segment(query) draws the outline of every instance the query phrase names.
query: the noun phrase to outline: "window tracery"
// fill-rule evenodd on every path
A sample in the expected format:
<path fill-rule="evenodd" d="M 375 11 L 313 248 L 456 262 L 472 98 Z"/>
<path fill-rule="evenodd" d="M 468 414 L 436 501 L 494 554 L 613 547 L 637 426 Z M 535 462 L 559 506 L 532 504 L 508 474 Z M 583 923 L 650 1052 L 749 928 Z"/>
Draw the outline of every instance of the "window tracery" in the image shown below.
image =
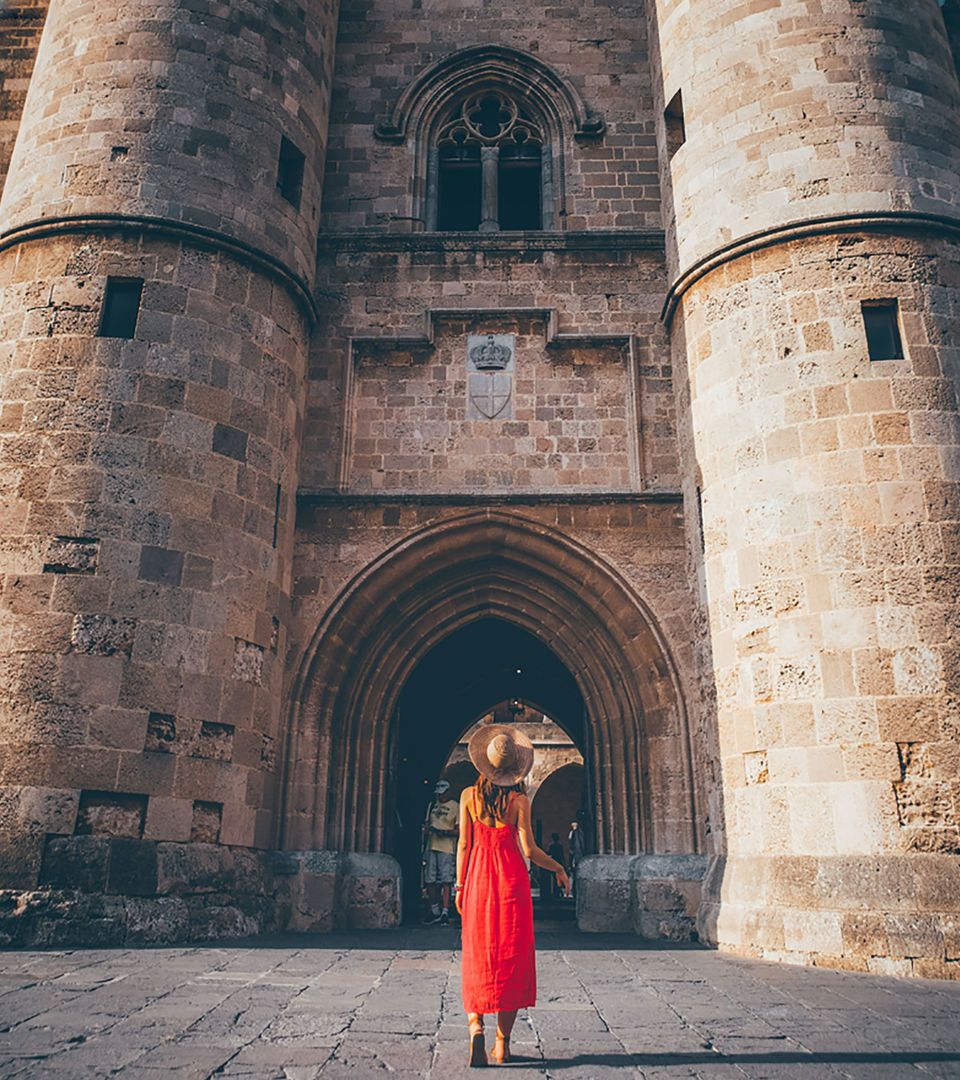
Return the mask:
<path fill-rule="evenodd" d="M 438 188 L 437 229 L 492 232 L 504 229 L 541 229 L 543 225 L 545 135 L 542 127 L 513 96 L 501 90 L 488 89 L 468 94 L 452 111 L 448 119 L 439 126 L 436 143 L 438 158 Z"/>

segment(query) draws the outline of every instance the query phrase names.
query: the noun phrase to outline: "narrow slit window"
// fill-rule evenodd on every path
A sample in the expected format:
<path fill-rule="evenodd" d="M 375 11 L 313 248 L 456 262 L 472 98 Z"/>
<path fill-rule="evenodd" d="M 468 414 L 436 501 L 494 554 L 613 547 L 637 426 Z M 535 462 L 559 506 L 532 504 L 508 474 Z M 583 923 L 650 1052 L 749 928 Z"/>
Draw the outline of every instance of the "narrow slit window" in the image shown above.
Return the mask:
<path fill-rule="evenodd" d="M 678 90 L 665 109 L 664 116 L 666 139 L 667 157 L 671 159 L 686 141 L 686 135 L 682 91 Z"/>
<path fill-rule="evenodd" d="M 98 336 L 125 339 L 133 339 L 135 335 L 142 297 L 143 279 L 108 278 L 107 281 Z"/>
<path fill-rule="evenodd" d="M 278 162 L 277 187 L 279 194 L 294 207 L 299 209 L 301 201 L 304 175 L 305 157 L 298 147 L 285 137 L 282 136 Z"/>
<path fill-rule="evenodd" d="M 862 312 L 868 347 L 868 354 L 871 361 L 896 360 L 905 358 L 900 330 L 898 302 L 894 299 L 885 301 L 863 302 Z"/>
<path fill-rule="evenodd" d="M 701 552 L 705 552 L 705 532 L 703 514 L 703 501 L 701 488 L 697 486 L 696 491 L 697 522 L 699 542 Z"/>
<path fill-rule="evenodd" d="M 939 0 L 947 37 L 954 64 L 955 73 L 960 77 L 960 0 Z"/>
<path fill-rule="evenodd" d="M 282 504 L 282 487 L 280 483 L 277 483 L 275 491 L 275 509 L 273 527 L 272 547 L 276 548 L 278 543 L 279 529 Z"/>

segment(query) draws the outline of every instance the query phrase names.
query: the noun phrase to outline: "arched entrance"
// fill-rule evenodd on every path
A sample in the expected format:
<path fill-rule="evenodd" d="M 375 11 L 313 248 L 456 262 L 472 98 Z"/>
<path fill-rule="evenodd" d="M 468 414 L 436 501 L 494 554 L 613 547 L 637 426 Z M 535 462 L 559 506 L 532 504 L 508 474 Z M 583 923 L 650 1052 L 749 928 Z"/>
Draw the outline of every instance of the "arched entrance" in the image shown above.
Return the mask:
<path fill-rule="evenodd" d="M 687 726 L 674 665 L 653 617 L 622 577 L 595 554 L 549 527 L 513 514 L 490 510 L 465 515 L 412 535 L 368 567 L 343 592 L 317 631 L 295 690 L 286 771 L 283 846 L 289 849 L 322 849 L 355 852 L 388 852 L 396 839 L 399 778 L 393 767 L 410 739 L 423 763 L 437 758 L 429 778 L 436 777 L 453 742 L 477 714 L 477 701 L 490 705 L 519 690 L 545 708 L 582 747 L 591 802 L 594 850 L 606 854 L 689 853 L 699 850 Z M 456 720 L 428 716 L 404 722 L 412 701 L 423 701 L 419 671 L 441 671 L 455 655 L 460 666 L 470 657 L 473 686 L 469 713 Z M 517 687 L 501 662 L 519 653 L 536 677 L 536 687 Z"/>
<path fill-rule="evenodd" d="M 568 833 L 572 822 L 578 819 L 583 810 L 585 779 L 583 766 L 572 761 L 550 773 L 539 786 L 532 800 L 531 816 L 534 826 L 540 836 L 541 844 L 545 849 L 555 832 L 566 851 Z"/>

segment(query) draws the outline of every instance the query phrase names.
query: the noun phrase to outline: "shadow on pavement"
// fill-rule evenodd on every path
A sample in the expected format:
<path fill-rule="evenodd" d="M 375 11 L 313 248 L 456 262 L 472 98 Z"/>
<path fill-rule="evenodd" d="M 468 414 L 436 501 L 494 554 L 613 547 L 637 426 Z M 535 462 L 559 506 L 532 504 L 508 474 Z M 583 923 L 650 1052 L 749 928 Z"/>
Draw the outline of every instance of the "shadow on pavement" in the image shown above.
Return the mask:
<path fill-rule="evenodd" d="M 960 1062 L 960 1053 L 952 1052 L 813 1052 L 747 1053 L 725 1054 L 707 1052 L 699 1053 L 674 1053 L 652 1054 L 645 1053 L 581 1054 L 569 1057 L 552 1059 L 515 1058 L 511 1064 L 537 1064 L 552 1071 L 592 1065 L 611 1067 L 621 1066 L 628 1067 L 677 1067 L 703 1065 L 800 1065 L 843 1064 L 909 1065 L 937 1062 Z"/>

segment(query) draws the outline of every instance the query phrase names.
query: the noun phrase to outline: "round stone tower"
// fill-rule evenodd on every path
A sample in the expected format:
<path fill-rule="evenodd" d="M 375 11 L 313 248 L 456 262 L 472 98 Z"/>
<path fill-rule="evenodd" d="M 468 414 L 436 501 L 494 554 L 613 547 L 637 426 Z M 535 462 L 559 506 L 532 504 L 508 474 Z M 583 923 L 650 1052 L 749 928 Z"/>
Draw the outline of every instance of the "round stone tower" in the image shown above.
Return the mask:
<path fill-rule="evenodd" d="M 239 887 L 241 849 L 270 846 L 276 753 L 311 296 L 336 14 L 333 0 L 250 0 L 218 5 L 159 0 L 147 5 L 52 2 L 0 211 L 0 472 L 4 577 L 0 618 L 0 752 L 3 792 L 0 886 L 24 890 L 40 884 L 120 897 L 191 891 L 182 841 L 211 843 L 204 869 L 222 894 Z M 119 901 L 100 917 L 122 922 L 130 908 Z"/>
<path fill-rule="evenodd" d="M 739 0 L 657 0 L 655 7 L 663 87 L 663 179 L 668 196 L 668 245 L 673 285 L 668 302 L 679 396 L 690 538 L 707 625 L 703 678 L 716 700 L 724 791 L 712 814 L 718 854 L 703 922 L 705 934 L 729 949 L 855 968 L 946 975 L 959 954 L 955 930 L 960 901 L 960 649 L 960 495 L 960 426 L 956 405 L 960 374 L 960 90 L 937 0 L 744 3 Z"/>

